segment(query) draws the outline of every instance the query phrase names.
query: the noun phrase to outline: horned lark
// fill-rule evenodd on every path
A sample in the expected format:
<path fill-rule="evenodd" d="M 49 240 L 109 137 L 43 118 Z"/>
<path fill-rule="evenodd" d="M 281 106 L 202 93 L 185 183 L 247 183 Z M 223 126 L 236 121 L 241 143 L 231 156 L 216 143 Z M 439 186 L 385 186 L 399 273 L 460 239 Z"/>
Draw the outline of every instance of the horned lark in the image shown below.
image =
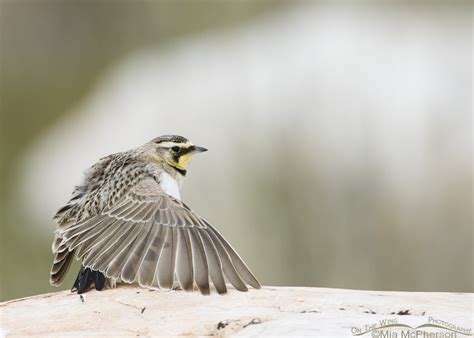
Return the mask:
<path fill-rule="evenodd" d="M 80 294 L 93 287 L 100 291 L 107 285 L 115 285 L 116 280 L 128 283 L 137 283 L 143 287 L 171 288 L 179 284 L 184 290 L 191 291 L 196 285 L 202 294 L 210 294 L 209 276 L 219 294 L 227 293 L 226 278 L 238 291 L 247 291 L 247 284 L 255 288 L 260 288 L 260 284 L 237 253 L 216 229 L 181 201 L 180 192 L 192 155 L 208 150 L 194 145 L 182 136 L 166 135 L 157 138 L 135 149 L 102 158 L 88 170 L 82 183 L 74 189 L 71 199 L 57 212 L 54 218 L 58 225 L 52 247 L 55 255 L 50 277 L 50 284 L 58 285 L 63 281 L 74 256 L 83 262 L 73 287 Z"/>

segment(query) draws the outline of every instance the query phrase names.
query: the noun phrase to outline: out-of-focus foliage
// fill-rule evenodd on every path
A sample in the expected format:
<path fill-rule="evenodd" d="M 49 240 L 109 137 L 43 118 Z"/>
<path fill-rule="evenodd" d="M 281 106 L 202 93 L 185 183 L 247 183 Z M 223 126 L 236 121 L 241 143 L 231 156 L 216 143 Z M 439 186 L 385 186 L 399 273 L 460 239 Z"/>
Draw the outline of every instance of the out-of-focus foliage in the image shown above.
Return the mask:
<path fill-rule="evenodd" d="M 14 128 L 2 128 L 2 136 L 8 141 L 1 144 L 2 155 L 7 163 L 32 139 L 39 129 L 46 126 L 90 91 L 95 80 L 115 61 L 135 50 L 149 46 L 159 46 L 184 37 L 247 22 L 271 10 L 282 6 L 280 1 L 152 1 L 99 1 L 90 2 L 72 1 L 61 3 L 54 1 L 35 2 L 6 0 L 1 2 L 0 20 L 1 46 L 1 63 L 2 125 Z"/>
<path fill-rule="evenodd" d="M 193 162 L 184 195 L 192 207 L 219 227 L 244 256 L 264 284 L 321 286 L 387 290 L 472 291 L 472 160 L 468 159 L 472 147 L 465 144 L 472 120 L 468 108 L 473 97 L 468 97 L 471 70 L 466 56 L 449 51 L 468 50 L 457 43 L 470 40 L 464 12 L 470 8 L 469 2 L 452 6 L 421 3 L 400 11 L 399 5 L 367 6 L 358 4 L 330 6 L 299 2 L 253 1 L 131 1 L 59 2 L 3 1 L 0 13 L 1 55 L 1 170 L 0 174 L 1 300 L 54 290 L 47 282 L 51 260 L 50 243 L 55 226 L 49 221 L 51 202 L 58 208 L 73 186 L 69 179 L 107 151 L 96 154 L 90 142 L 118 142 L 115 134 L 120 133 L 120 146 L 131 147 L 145 141 L 152 129 L 182 133 L 214 151 Z M 265 40 L 246 36 L 230 45 L 248 47 L 247 60 L 233 58 L 232 52 L 212 48 L 238 35 L 234 31 L 262 24 Z M 420 27 L 391 30 L 392 25 L 375 38 L 365 39 L 371 34 L 368 28 L 398 19 L 413 16 Z M 304 11 L 308 13 L 298 36 L 280 36 L 271 29 L 301 24 L 298 19 L 286 19 Z M 392 42 L 408 49 L 397 54 L 415 69 L 386 70 L 404 64 L 402 60 L 394 60 L 382 50 Z M 129 55 L 131 61 L 102 86 L 95 81 Z M 446 86 L 428 86 L 431 71 L 435 80 L 445 79 L 453 101 L 446 101 L 446 93 L 430 92 Z M 445 53 L 419 60 L 432 45 L 445 47 Z M 334 25 L 363 27 L 351 38 Z M 292 50 L 280 51 L 276 39 L 295 42 Z M 131 110 L 124 112 L 119 95 L 129 94 Z M 123 122 L 135 116 L 149 116 L 142 125 Z M 203 54 L 216 59 L 201 72 Z M 359 67 L 368 73 L 359 74 L 353 58 L 369 60 Z M 326 79 L 323 64 L 337 64 Z M 71 284 L 77 267 L 73 267 L 64 288 Z M 119 150 L 112 144 L 97 144 L 97 148 Z M 220 34 L 213 38 L 199 40 L 192 42 L 190 38 Z M 426 48 L 416 43 L 439 38 Z M 421 107 L 420 115 L 410 117 L 413 107 Z M 399 85 L 412 87 L 410 98 L 398 94 L 410 92 Z M 173 45 L 184 46 L 178 53 L 169 50 Z M 344 75 L 357 74 L 360 84 Z M 464 33 L 457 41 L 449 39 L 459 32 Z M 416 97 L 433 99 L 424 105 Z M 351 55 L 358 50 L 366 51 L 368 55 Z M 108 111 L 102 114 L 100 106 L 104 101 Z M 239 77 L 224 68 L 236 68 Z M 331 30 L 330 38 L 325 40 L 324 31 Z M 49 138 L 57 143 L 45 148 Z M 168 76 L 182 76 L 175 83 Z M 136 87 L 144 91 L 143 96 L 134 92 Z M 189 67 L 188 60 L 201 61 Z M 131 57 L 141 50 L 145 56 Z M 57 164 L 54 169 L 41 162 Z M 179 101 L 191 101 L 186 108 Z M 288 77 L 278 81 L 278 73 Z M 266 48 L 275 48 L 273 56 Z"/>

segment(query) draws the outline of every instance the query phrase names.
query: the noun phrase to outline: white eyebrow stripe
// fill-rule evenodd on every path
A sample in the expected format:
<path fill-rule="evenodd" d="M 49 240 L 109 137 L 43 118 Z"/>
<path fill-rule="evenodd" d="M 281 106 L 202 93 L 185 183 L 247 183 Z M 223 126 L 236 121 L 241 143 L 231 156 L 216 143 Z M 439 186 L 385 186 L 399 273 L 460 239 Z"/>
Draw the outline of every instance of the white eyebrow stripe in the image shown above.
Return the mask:
<path fill-rule="evenodd" d="M 184 143 L 166 142 L 162 142 L 158 144 L 161 147 L 168 147 L 170 148 L 174 146 L 179 146 L 187 148 L 193 145 L 189 142 Z"/>

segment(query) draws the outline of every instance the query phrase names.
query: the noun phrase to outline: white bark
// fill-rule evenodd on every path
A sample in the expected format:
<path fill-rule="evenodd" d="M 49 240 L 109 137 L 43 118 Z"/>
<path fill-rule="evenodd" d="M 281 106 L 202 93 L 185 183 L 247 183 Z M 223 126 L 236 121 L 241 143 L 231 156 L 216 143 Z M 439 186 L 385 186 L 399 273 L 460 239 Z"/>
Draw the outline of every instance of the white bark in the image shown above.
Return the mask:
<path fill-rule="evenodd" d="M 385 319 L 395 319 L 399 322 L 414 327 L 428 322 L 432 318 L 472 330 L 473 294 L 364 291 L 337 289 L 290 287 L 268 287 L 243 293 L 232 290 L 222 297 L 214 293 L 209 296 L 203 296 L 196 292 L 150 290 L 131 286 L 121 286 L 114 290 L 92 291 L 84 294 L 84 301 L 76 294 L 65 291 L 9 301 L 0 304 L 2 335 L 43 335 L 54 336 L 77 335 L 105 335 L 109 336 L 132 335 L 221 335 L 306 335 L 317 336 L 328 335 L 351 336 L 353 327 L 364 329 L 365 325 L 371 325 Z"/>

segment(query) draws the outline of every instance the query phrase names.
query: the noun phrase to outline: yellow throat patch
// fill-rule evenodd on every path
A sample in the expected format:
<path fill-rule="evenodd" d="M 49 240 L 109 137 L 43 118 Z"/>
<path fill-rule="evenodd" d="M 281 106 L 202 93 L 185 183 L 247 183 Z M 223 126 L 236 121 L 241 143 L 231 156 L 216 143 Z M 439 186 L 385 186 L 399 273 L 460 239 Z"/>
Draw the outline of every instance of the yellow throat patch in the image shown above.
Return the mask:
<path fill-rule="evenodd" d="M 192 153 L 188 153 L 181 156 L 180 157 L 178 163 L 175 164 L 175 166 L 182 170 L 186 170 L 187 167 L 191 159 L 192 155 Z"/>

